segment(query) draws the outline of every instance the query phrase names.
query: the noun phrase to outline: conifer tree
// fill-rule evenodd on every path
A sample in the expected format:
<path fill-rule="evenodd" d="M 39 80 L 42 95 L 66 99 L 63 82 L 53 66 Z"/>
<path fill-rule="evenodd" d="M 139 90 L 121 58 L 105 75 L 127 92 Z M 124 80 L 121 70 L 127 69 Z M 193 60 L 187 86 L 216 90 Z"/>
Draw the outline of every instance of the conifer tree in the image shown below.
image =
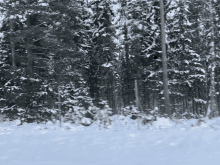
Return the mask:
<path fill-rule="evenodd" d="M 114 47 L 115 45 L 113 41 L 114 31 L 112 24 L 112 19 L 114 15 L 112 8 L 112 2 L 107 0 L 101 0 L 99 1 L 92 1 L 89 5 L 92 11 L 89 18 L 90 20 L 90 28 L 87 32 L 90 38 L 90 42 L 87 43 L 87 47 L 84 49 L 87 51 L 86 64 L 85 62 L 87 68 L 85 69 L 86 73 L 86 79 L 88 83 L 90 91 L 91 97 L 97 101 L 98 98 L 101 98 L 105 100 L 110 100 L 110 97 L 112 97 L 112 71 L 107 68 L 110 66 L 114 57 Z M 111 93 L 109 96 L 104 94 L 107 89 Z"/>

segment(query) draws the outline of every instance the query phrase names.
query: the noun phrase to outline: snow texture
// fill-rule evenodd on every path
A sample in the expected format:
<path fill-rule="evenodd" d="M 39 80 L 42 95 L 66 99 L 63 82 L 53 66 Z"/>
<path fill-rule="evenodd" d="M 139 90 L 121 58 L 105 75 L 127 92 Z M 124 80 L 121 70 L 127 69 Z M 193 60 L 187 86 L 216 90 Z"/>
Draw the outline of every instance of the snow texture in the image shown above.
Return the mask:
<path fill-rule="evenodd" d="M 0 123 L 0 164 L 9 165 L 71 165 L 75 164 L 80 165 L 141 165 L 149 164 L 160 165 L 162 164 L 167 165 L 193 165 L 197 164 L 201 165 L 214 164 L 218 163 L 220 154 L 219 150 L 220 146 L 219 132 L 220 128 L 220 119 L 214 119 L 207 122 L 198 124 L 198 120 L 185 120 L 171 121 L 168 119 L 160 118 L 150 125 L 140 125 L 139 131 L 137 122 L 126 117 L 120 116 L 112 116 L 112 125 L 107 128 L 97 125 L 94 122 L 90 127 L 79 126 L 68 123 L 64 123 L 59 128 L 59 121 L 55 124 L 49 122 L 45 124 L 26 124 L 19 126 L 20 122 L 16 121 L 9 123 Z"/>

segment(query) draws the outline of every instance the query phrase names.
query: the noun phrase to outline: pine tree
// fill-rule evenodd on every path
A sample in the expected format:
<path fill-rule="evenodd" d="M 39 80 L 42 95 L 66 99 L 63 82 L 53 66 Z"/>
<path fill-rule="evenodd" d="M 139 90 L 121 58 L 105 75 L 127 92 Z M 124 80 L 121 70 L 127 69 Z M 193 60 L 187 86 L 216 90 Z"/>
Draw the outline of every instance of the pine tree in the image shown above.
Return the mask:
<path fill-rule="evenodd" d="M 74 65 L 79 61 L 74 58 L 77 56 L 81 55 L 79 46 L 77 46 L 80 34 L 78 34 L 80 27 L 80 20 L 77 16 L 79 9 L 75 6 L 74 2 L 66 1 L 61 2 L 51 1 L 50 3 L 38 1 L 26 1 L 19 3 L 12 3 L 8 1 L 2 4 L 2 12 L 10 13 L 4 19 L 9 20 L 13 15 L 14 24 L 20 23 L 18 29 L 15 30 L 13 38 L 15 38 L 16 43 L 20 47 L 15 49 L 15 55 L 17 52 L 18 58 L 16 59 L 22 59 L 22 54 L 24 59 L 20 64 L 16 61 L 20 70 L 18 81 L 19 87 L 17 93 L 18 97 L 14 94 L 14 99 L 6 97 L 6 101 L 13 100 L 13 104 L 10 104 L 10 108 L 16 106 L 25 109 L 24 113 L 30 116 L 32 121 L 42 109 L 47 105 L 42 105 L 41 99 L 46 97 L 45 96 L 43 85 L 50 83 L 50 81 L 54 80 L 54 74 L 50 74 L 53 70 L 51 67 L 55 57 L 63 60 L 55 61 L 55 70 L 57 71 L 55 79 L 59 84 L 61 79 L 60 75 L 63 73 L 68 80 L 70 76 L 73 76 L 73 73 L 79 65 Z M 10 52 L 10 39 L 7 38 L 10 34 L 9 22 L 6 21 L 5 26 L 1 27 L 4 32 L 4 38 L 8 48 L 2 46 L 2 49 L 5 53 L 5 57 L 10 57 L 6 51 Z M 75 8 L 69 9 L 68 5 L 73 5 Z M 11 75 L 12 71 L 8 70 L 8 75 Z M 10 80 L 9 80 L 4 83 L 10 84 Z M 12 5 L 14 10 L 10 11 Z M 55 51 L 57 45 L 59 49 Z M 63 27 L 59 26 L 62 22 Z M 61 54 L 65 55 L 62 59 Z M 68 21 L 73 24 L 67 24 Z M 21 50 L 27 50 L 23 52 L 23 54 Z M 71 66 L 75 66 L 73 70 Z M 47 17 L 44 17 L 46 13 Z M 77 20 L 79 24 L 76 24 Z M 58 66 L 58 62 L 60 62 Z"/>
<path fill-rule="evenodd" d="M 188 109 L 192 109 L 192 112 L 196 114 L 200 113 L 199 108 L 205 104 L 205 98 L 198 92 L 203 88 L 200 86 L 204 85 L 206 72 L 204 67 L 201 62 L 201 58 L 199 50 L 197 47 L 196 43 L 199 43 L 199 32 L 193 29 L 199 28 L 198 20 L 199 18 L 199 10 L 194 8 L 196 5 L 189 1 L 179 1 L 176 5 L 176 11 L 173 18 L 170 18 L 168 28 L 169 34 L 168 32 L 169 39 L 168 43 L 170 48 L 170 68 L 173 68 L 169 71 L 171 72 L 172 95 L 171 93 L 173 103 L 177 103 L 174 108 L 182 109 L 182 113 L 186 111 L 187 113 Z M 189 95 L 188 93 L 193 93 Z"/>
<path fill-rule="evenodd" d="M 90 42 L 87 43 L 87 47 L 85 49 L 87 52 L 85 71 L 86 76 L 86 80 L 89 86 L 91 97 L 97 102 L 99 98 L 106 100 L 112 100 L 110 98 L 112 94 L 113 89 L 112 88 L 112 74 L 111 70 L 109 70 L 107 66 L 111 65 L 114 55 L 114 47 L 115 45 L 113 41 L 114 31 L 112 24 L 112 19 L 114 15 L 112 8 L 112 2 L 107 0 L 103 0 L 99 1 L 94 1 L 89 4 L 92 11 L 91 15 L 86 19 L 90 19 L 90 27 L 87 32 L 90 38 Z M 109 96 L 104 94 L 106 90 L 110 91 Z"/>

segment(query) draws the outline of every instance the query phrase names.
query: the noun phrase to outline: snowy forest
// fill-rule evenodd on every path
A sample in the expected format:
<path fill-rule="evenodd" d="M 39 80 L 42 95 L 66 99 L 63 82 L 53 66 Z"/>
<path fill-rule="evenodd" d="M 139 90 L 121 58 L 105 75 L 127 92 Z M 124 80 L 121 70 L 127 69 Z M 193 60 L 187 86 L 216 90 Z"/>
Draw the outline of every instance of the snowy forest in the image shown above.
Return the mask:
<path fill-rule="evenodd" d="M 0 165 L 7 165 L 174 165 L 215 165 L 219 163 L 220 149 L 220 57 L 220 0 L 0 0 L 0 127 Z"/>
<path fill-rule="evenodd" d="M 196 119 L 209 115 L 209 118 L 217 117 L 220 110 L 220 53 L 220 0 L 164 0 L 163 4 L 165 28 L 165 47 L 167 59 L 167 68 L 169 104 L 169 109 L 165 111 L 164 83 L 163 79 L 162 52 L 160 1 L 153 0 L 29 0 L 2 0 L 0 4 L 1 13 L 0 36 L 1 43 L 0 48 L 0 111 L 6 120 L 12 121 L 18 119 L 23 123 L 42 123 L 55 120 L 76 122 L 89 126 L 100 114 L 110 116 L 118 114 L 130 117 L 134 119 L 145 116 L 153 116 L 152 120 L 147 117 L 144 121 L 155 120 L 157 116 L 167 116 L 179 119 Z"/>

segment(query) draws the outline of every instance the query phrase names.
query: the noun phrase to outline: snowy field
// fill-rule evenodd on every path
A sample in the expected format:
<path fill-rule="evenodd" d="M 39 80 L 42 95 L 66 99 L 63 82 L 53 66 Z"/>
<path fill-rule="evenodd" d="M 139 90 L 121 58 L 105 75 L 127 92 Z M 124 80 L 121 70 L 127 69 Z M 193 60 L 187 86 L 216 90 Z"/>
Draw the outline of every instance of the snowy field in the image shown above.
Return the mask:
<path fill-rule="evenodd" d="M 58 121 L 55 125 L 49 122 L 46 124 L 25 124 L 21 126 L 17 126 L 20 122 L 4 123 L 0 123 L 0 165 L 162 165 L 206 165 L 208 164 L 215 165 L 219 164 L 220 152 L 220 119 L 214 119 L 206 123 L 199 126 L 196 124 L 198 120 L 193 120 L 187 121 L 181 120 L 181 123 L 171 122 L 165 119 L 160 118 L 150 126 L 143 126 L 140 124 L 138 129 L 137 121 L 133 121 L 124 117 L 114 116 L 114 120 L 112 126 L 107 129 L 94 124 L 90 127 L 78 126 L 65 123 L 60 129 Z"/>

